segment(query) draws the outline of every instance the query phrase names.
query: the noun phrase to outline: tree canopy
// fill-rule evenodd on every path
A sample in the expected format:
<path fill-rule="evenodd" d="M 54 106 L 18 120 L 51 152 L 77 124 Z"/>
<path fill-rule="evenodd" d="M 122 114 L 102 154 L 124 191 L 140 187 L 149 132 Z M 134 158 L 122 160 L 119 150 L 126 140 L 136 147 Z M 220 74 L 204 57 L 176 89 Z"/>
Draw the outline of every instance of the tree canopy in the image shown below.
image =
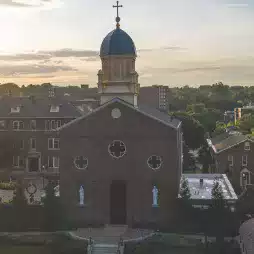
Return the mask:
<path fill-rule="evenodd" d="M 191 149 L 196 149 L 200 147 L 204 144 L 204 134 L 205 134 L 203 126 L 191 115 L 186 112 L 173 112 L 169 114 L 177 118 L 182 121 L 182 126 L 184 138 L 184 140 L 187 146 Z"/>

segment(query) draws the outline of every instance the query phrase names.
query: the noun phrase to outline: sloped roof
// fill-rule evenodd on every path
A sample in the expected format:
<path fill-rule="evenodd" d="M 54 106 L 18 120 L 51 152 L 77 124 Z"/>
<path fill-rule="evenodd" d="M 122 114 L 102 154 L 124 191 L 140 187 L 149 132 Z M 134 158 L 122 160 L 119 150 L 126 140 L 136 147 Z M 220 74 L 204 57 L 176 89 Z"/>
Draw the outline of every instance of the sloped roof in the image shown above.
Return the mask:
<path fill-rule="evenodd" d="M 139 107 L 135 107 L 132 105 L 118 98 L 115 98 L 110 101 L 107 102 L 90 112 L 78 118 L 77 118 L 70 122 L 64 125 L 57 129 L 59 132 L 63 129 L 67 128 L 73 124 L 74 124 L 93 114 L 94 114 L 104 108 L 113 103 L 118 102 L 142 114 L 166 125 L 172 128 L 177 129 L 181 126 L 181 121 L 168 115 L 165 113 L 159 111 L 159 110 L 143 105 L 139 105 Z"/>
<path fill-rule="evenodd" d="M 209 145 L 213 149 L 215 153 L 219 153 L 237 145 L 243 142 L 248 140 L 253 141 L 249 139 L 248 136 L 241 134 L 236 134 L 224 133 L 222 134 L 210 139 L 207 139 L 207 141 Z"/>
<path fill-rule="evenodd" d="M 47 118 L 54 117 L 79 117 L 81 114 L 77 108 L 69 102 L 63 99 L 55 98 L 39 98 L 41 99 L 30 97 L 15 97 L 7 96 L 0 99 L 0 117 L 4 118 L 9 117 L 13 118 L 14 117 L 18 118 L 21 117 L 49 117 Z M 50 112 L 51 105 L 58 106 L 60 107 L 59 112 Z M 20 106 L 20 113 L 12 113 L 10 108 Z"/>

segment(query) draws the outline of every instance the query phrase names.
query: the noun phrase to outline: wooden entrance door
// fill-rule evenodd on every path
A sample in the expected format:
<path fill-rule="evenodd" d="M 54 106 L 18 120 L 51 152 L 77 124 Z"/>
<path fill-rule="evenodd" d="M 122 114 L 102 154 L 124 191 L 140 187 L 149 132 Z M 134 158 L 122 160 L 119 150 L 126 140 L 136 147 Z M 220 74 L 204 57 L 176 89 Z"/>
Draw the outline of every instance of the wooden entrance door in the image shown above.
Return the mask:
<path fill-rule="evenodd" d="M 112 224 L 126 224 L 126 185 L 125 181 L 114 181 L 111 183 L 110 190 L 110 217 L 111 215 L 110 222 Z"/>

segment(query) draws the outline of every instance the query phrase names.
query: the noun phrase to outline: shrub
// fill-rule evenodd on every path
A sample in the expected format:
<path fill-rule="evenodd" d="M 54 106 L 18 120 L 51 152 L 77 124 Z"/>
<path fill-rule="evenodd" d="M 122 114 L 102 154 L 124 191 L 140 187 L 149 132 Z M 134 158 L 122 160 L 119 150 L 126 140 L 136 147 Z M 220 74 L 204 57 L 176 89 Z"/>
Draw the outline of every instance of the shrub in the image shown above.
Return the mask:
<path fill-rule="evenodd" d="M 15 190 L 16 188 L 16 183 L 12 182 L 4 183 L 6 182 L 0 182 L 0 189 L 3 190 Z"/>

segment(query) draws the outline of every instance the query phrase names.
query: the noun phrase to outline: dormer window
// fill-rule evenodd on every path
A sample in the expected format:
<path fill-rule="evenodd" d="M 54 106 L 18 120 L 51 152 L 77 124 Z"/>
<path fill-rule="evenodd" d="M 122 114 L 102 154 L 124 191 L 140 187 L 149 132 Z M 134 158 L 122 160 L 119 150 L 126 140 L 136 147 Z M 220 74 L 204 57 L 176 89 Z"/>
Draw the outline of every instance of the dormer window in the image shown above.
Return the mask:
<path fill-rule="evenodd" d="M 245 142 L 244 145 L 244 150 L 246 151 L 250 151 L 250 142 Z"/>
<path fill-rule="evenodd" d="M 59 112 L 60 107 L 57 105 L 51 105 L 50 110 L 50 112 Z"/>
<path fill-rule="evenodd" d="M 20 108 L 22 107 L 18 106 L 15 106 L 17 107 L 12 107 L 11 109 L 11 113 L 19 113 L 20 112 Z"/>

